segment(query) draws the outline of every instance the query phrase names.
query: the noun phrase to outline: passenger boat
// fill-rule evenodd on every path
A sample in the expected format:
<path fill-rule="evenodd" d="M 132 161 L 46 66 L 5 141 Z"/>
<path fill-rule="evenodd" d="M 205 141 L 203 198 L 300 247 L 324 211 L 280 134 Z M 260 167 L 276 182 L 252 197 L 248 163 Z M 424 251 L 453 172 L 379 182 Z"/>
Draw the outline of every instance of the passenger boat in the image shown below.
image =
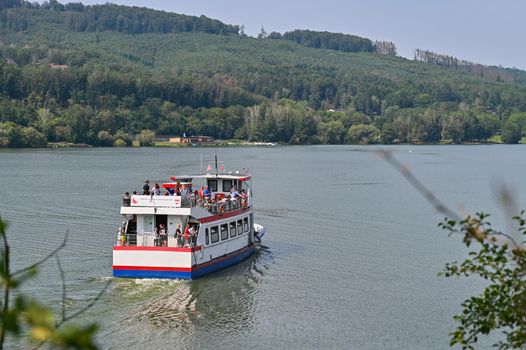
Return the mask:
<path fill-rule="evenodd" d="M 264 227 L 255 223 L 252 202 L 251 175 L 236 172 L 172 177 L 170 182 L 162 183 L 164 194 L 150 195 L 133 195 L 123 201 L 120 212 L 125 219 L 118 232 L 113 250 L 113 276 L 129 278 L 172 278 L 191 279 L 203 276 L 242 261 L 254 253 L 264 234 Z M 196 182 L 202 182 L 202 187 L 196 186 Z"/>

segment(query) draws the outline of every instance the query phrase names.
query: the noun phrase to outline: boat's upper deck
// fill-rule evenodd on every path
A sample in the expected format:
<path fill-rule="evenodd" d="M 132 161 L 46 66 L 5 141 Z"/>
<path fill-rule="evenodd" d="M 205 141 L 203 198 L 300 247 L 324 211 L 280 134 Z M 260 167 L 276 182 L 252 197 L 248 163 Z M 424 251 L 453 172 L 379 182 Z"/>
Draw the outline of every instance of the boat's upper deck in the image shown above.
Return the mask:
<path fill-rule="evenodd" d="M 184 209 L 201 208 L 214 215 L 235 210 L 252 208 L 251 176 L 246 174 L 220 173 L 222 174 L 214 174 L 175 176 L 171 177 L 171 181 L 160 184 L 156 181 L 152 187 L 148 181 L 144 184 L 142 195 L 134 194 L 130 196 L 127 192 L 122 198 L 121 214 L 141 214 L 149 212 L 148 208 L 155 210 L 159 208 L 170 209 L 169 211 L 188 215 L 190 210 L 174 210 L 178 209 Z"/>

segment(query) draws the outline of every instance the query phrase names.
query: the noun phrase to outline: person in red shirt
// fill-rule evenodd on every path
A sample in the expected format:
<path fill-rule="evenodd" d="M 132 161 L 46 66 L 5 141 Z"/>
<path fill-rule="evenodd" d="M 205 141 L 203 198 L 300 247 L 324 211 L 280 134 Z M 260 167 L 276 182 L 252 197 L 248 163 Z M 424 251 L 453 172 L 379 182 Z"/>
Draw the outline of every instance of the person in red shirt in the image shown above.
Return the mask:
<path fill-rule="evenodd" d="M 187 245 L 189 248 L 190 244 L 190 239 L 191 235 L 188 226 L 186 226 L 184 230 L 183 236 L 184 244 L 185 248 Z"/>

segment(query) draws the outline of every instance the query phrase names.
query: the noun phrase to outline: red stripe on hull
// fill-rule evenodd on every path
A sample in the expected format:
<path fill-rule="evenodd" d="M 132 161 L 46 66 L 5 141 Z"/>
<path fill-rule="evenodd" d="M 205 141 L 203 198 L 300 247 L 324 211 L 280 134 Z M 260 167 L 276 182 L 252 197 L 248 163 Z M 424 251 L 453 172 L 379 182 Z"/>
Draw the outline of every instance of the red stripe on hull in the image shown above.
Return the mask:
<path fill-rule="evenodd" d="M 186 247 L 154 247 L 132 246 L 114 246 L 113 250 L 135 251 L 158 251 L 181 252 L 191 252 L 200 251 L 202 248 L 202 246 L 198 246 L 190 248 Z"/>
<path fill-rule="evenodd" d="M 241 209 L 234 211 L 225 213 L 221 215 L 217 215 L 208 217 L 205 217 L 198 220 L 202 223 L 206 223 L 216 221 L 223 219 L 228 218 L 239 215 L 248 211 L 248 209 Z"/>
<path fill-rule="evenodd" d="M 174 271 L 187 272 L 191 272 L 193 268 L 173 267 L 162 267 L 140 266 L 125 266 L 113 265 L 113 270 L 137 270 L 158 271 Z"/>

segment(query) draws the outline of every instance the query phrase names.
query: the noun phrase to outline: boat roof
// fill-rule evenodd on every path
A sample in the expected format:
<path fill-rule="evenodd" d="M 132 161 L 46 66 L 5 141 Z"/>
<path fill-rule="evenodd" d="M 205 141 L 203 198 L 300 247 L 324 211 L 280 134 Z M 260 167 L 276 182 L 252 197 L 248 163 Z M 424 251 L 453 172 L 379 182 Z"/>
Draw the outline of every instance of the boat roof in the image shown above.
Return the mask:
<path fill-rule="evenodd" d="M 174 188 L 178 185 L 184 185 L 182 186 L 188 185 L 192 185 L 192 182 L 190 182 L 184 181 L 186 182 L 180 181 L 176 181 L 178 182 L 167 182 L 162 184 L 162 187 L 166 189 L 167 188 Z"/>
<path fill-rule="evenodd" d="M 214 174 L 206 173 L 208 174 L 188 175 L 172 176 L 171 179 L 173 181 L 179 181 L 182 183 L 186 182 L 190 182 L 194 179 L 236 179 L 240 181 L 247 181 L 251 179 L 251 175 L 238 173 L 228 172 L 230 173 L 222 173 Z"/>

